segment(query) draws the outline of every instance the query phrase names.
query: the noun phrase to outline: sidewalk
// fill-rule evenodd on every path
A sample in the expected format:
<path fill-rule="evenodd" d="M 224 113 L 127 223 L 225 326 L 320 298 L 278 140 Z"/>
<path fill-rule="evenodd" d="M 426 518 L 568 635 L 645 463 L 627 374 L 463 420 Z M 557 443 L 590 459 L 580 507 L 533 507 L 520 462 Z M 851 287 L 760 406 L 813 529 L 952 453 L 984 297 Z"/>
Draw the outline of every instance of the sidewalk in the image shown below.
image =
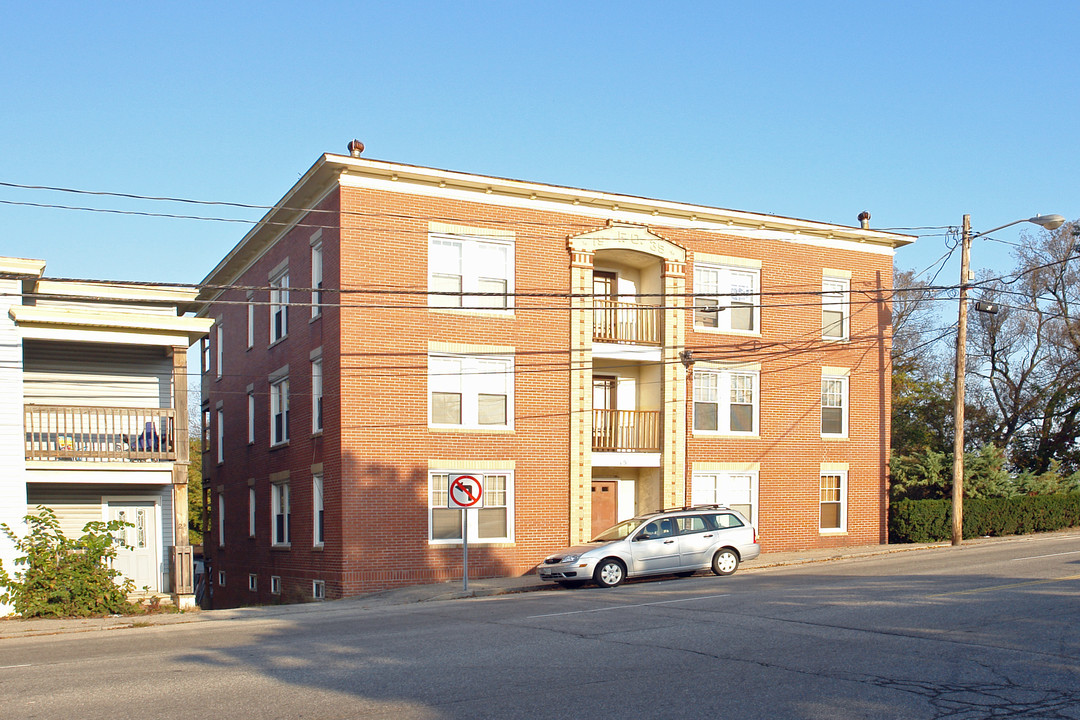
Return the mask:
<path fill-rule="evenodd" d="M 412 586 L 372 593 L 327 603 L 251 607 L 232 609 L 84 619 L 0 619 L 0 648 L 4 639 L 181 624 L 254 617 L 270 617 L 322 610 L 335 603 L 347 603 L 364 608 L 478 597 L 556 589 L 556 584 L 540 582 L 534 574 L 515 577 L 470 579 L 468 593 L 464 592 L 462 581 Z M 739 572 L 752 572 L 767 568 L 814 563 L 895 553 L 921 551 L 950 547 L 948 542 L 921 544 L 877 545 L 771 553 L 764 553 L 760 557 L 741 566 Z M 965 540 L 965 545 L 1019 540 L 1026 536 Z"/>

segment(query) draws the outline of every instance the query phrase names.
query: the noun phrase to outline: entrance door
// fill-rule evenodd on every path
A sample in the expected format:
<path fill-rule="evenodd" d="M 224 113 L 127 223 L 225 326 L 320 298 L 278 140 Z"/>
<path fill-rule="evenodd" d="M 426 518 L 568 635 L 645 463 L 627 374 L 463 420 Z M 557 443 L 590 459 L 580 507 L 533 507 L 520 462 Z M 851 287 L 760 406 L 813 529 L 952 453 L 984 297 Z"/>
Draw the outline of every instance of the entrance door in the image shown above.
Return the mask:
<path fill-rule="evenodd" d="M 593 451 L 611 452 L 618 449 L 617 424 L 616 420 L 617 400 L 617 386 L 618 382 L 617 377 L 593 375 Z"/>
<path fill-rule="evenodd" d="M 617 273 L 608 271 L 593 271 L 593 278 L 594 331 L 595 338 L 614 342 L 617 338 Z"/>
<path fill-rule="evenodd" d="M 136 591 L 148 586 L 151 591 L 157 592 L 161 591 L 158 570 L 159 546 L 155 503 L 151 501 L 109 501 L 109 519 L 131 523 L 131 527 L 125 527 L 115 533 L 117 539 L 122 539 L 127 548 L 120 547 L 113 565 L 127 578 L 133 579 Z"/>
<path fill-rule="evenodd" d="M 617 523 L 617 516 L 618 482 L 613 480 L 592 480 L 591 501 L 592 512 L 591 519 L 592 537 L 597 535 Z"/>

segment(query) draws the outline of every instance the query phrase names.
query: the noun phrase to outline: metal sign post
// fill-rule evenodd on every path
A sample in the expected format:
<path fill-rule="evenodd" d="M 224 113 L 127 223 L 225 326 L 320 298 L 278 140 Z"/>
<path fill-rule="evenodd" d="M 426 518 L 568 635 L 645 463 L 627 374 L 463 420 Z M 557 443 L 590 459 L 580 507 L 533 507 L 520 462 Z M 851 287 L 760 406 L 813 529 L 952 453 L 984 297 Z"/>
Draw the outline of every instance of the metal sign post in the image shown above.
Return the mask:
<path fill-rule="evenodd" d="M 473 508 L 483 508 L 483 494 L 482 475 L 476 475 L 463 472 L 450 472 L 448 476 L 448 508 L 463 510 L 462 534 L 463 546 L 463 591 L 468 593 L 468 509 Z"/>

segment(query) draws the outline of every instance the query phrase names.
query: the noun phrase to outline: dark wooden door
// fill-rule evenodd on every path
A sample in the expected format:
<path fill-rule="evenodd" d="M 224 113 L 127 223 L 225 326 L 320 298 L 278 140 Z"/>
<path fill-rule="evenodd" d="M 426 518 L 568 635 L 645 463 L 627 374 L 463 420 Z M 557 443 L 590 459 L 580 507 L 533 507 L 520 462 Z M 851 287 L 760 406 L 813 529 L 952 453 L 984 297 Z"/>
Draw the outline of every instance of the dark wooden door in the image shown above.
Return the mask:
<path fill-rule="evenodd" d="M 593 480 L 591 492 L 592 520 L 592 535 L 594 536 L 617 523 L 617 481 L 605 481 Z"/>

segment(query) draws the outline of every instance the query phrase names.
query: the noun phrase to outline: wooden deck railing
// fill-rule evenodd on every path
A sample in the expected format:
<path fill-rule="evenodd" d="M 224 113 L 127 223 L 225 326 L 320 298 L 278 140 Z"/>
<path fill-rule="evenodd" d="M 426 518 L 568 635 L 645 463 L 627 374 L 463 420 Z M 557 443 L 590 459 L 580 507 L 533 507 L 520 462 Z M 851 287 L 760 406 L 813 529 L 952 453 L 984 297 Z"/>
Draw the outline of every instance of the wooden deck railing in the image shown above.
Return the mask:
<path fill-rule="evenodd" d="M 24 411 L 25 457 L 29 460 L 130 461 L 172 461 L 176 459 L 175 413 L 172 408 L 132 408 L 25 404 Z"/>
<path fill-rule="evenodd" d="M 660 308 L 632 303 L 597 299 L 594 304 L 594 340 L 601 342 L 636 344 L 658 345 L 662 344 L 660 317 Z"/>
<path fill-rule="evenodd" d="M 660 411 L 602 410 L 593 410 L 593 452 L 660 452 Z"/>

